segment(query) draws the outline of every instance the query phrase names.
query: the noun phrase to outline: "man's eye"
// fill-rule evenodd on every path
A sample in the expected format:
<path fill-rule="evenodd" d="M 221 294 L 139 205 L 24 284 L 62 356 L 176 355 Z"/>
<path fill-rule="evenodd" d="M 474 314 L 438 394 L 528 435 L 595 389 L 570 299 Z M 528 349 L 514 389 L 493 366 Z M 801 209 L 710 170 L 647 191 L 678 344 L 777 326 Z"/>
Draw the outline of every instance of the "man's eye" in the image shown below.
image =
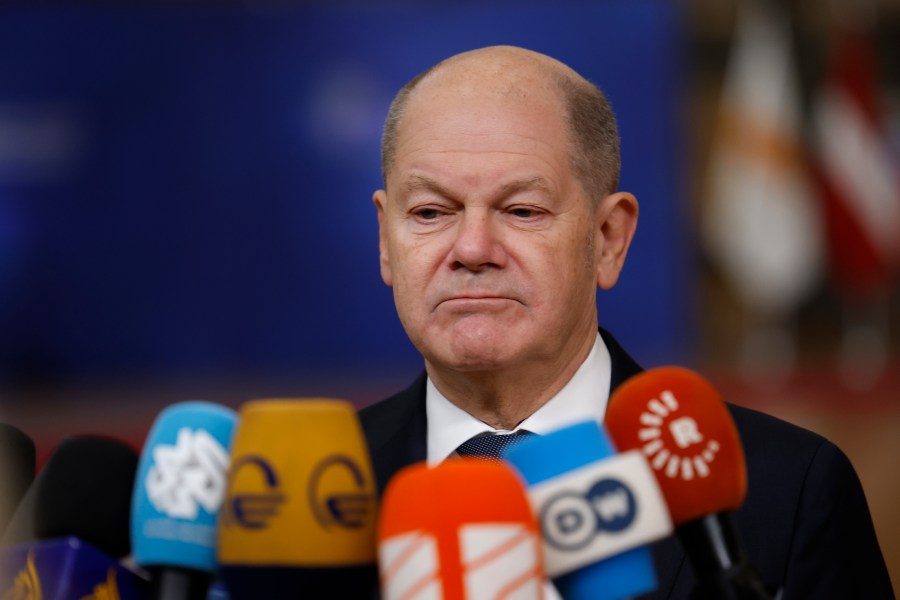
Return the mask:
<path fill-rule="evenodd" d="M 536 214 L 536 210 L 526 207 L 515 207 L 510 210 L 509 213 L 516 217 L 521 218 L 530 218 Z"/>
<path fill-rule="evenodd" d="M 437 209 L 431 208 L 424 208 L 418 210 L 414 213 L 417 217 L 423 220 L 433 220 L 439 217 L 440 213 Z"/>

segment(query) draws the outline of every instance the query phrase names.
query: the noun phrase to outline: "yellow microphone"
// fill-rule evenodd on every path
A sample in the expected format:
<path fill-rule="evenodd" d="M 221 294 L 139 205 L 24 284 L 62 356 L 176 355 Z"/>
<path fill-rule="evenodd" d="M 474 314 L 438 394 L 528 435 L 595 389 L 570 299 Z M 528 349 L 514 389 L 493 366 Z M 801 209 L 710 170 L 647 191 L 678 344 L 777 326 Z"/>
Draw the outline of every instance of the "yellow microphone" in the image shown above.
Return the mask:
<path fill-rule="evenodd" d="M 366 443 L 353 405 L 345 401 L 326 399 L 270 399 L 249 401 L 240 408 L 240 420 L 234 436 L 225 501 L 219 523 L 218 558 L 223 579 L 233 600 L 249 598 L 309 597 L 362 598 L 371 595 L 377 584 L 376 551 L 376 486 Z"/>

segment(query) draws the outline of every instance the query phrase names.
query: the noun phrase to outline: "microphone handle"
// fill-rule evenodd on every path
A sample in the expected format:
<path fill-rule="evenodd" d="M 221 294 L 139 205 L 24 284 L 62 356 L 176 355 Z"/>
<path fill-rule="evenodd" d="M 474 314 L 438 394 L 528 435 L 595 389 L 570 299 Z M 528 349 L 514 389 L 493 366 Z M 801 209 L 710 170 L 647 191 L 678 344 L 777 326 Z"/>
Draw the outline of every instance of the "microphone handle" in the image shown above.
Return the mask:
<path fill-rule="evenodd" d="M 151 589 L 150 598 L 156 600 L 206 600 L 211 583 L 212 577 L 210 573 L 188 568 L 168 566 L 166 567 L 147 568 L 151 575 Z"/>
<path fill-rule="evenodd" d="M 692 596 L 692 600 L 772 600 L 771 594 L 767 592 L 756 570 L 750 563 L 740 543 L 737 529 L 730 511 L 704 516 L 681 525 L 676 528 L 678 538 L 684 547 L 696 575 L 697 583 Z"/>

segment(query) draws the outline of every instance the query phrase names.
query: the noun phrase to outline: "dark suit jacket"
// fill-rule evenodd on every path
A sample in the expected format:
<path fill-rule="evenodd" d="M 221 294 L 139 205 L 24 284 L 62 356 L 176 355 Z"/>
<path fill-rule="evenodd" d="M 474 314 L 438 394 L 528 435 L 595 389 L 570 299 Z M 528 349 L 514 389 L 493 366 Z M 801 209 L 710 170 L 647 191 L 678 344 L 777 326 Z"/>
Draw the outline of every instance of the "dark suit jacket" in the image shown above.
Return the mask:
<path fill-rule="evenodd" d="M 863 491 L 852 465 L 841 450 L 821 436 L 759 412 L 729 405 L 744 447 L 748 472 L 748 492 L 744 503 L 735 516 L 743 546 L 769 590 L 783 590 L 781 599 L 858 599 L 875 600 L 894 598 L 889 577 L 879 548 Z M 425 373 L 421 374 L 409 388 L 359 412 L 369 446 L 380 495 L 392 475 L 403 467 L 426 459 Z M 694 576 L 681 545 L 672 536 L 653 545 L 658 581 L 657 590 L 643 599 L 688 599 L 694 587 Z M 600 330 L 612 358 L 611 391 L 641 369 L 607 332 Z"/>

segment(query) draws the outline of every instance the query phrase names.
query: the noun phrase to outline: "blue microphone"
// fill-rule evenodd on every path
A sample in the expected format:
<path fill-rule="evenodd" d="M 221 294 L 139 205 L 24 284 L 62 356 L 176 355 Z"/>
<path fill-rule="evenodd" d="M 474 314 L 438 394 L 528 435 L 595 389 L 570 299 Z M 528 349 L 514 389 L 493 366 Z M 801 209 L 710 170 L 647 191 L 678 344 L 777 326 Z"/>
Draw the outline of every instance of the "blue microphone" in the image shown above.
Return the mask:
<path fill-rule="evenodd" d="M 91 600 L 95 599 L 146 600 L 148 582 L 138 574 L 96 547 L 75 536 L 69 536 L 14 545 L 0 549 L 0 599 Z"/>
<path fill-rule="evenodd" d="M 647 544 L 672 534 L 671 518 L 655 478 L 644 456 L 638 451 L 617 454 L 607 435 L 596 421 L 586 421 L 540 436 L 533 436 L 506 450 L 504 457 L 521 473 L 528 487 L 528 493 L 542 529 L 546 572 L 563 597 L 569 600 L 615 600 L 639 595 L 656 589 L 656 580 L 652 556 Z"/>
<path fill-rule="evenodd" d="M 225 494 L 231 439 L 237 420 L 236 411 L 209 402 L 193 401 L 175 404 L 162 411 L 152 427 L 139 462 L 134 491 L 131 518 L 131 531 L 134 562 L 151 573 L 153 583 L 152 597 L 170 600 L 206 598 L 216 563 L 217 519 Z"/>

